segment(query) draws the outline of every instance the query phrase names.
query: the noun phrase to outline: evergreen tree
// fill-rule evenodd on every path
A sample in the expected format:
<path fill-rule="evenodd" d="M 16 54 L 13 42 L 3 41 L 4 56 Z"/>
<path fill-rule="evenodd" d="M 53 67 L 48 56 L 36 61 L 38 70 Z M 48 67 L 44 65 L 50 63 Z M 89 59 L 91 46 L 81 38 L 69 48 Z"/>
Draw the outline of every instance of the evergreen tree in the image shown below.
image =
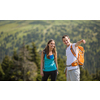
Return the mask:
<path fill-rule="evenodd" d="M 92 78 L 89 73 L 87 69 L 85 71 L 85 69 L 80 67 L 80 81 L 91 81 L 92 79 Z"/>
<path fill-rule="evenodd" d="M 15 74 L 16 76 L 16 66 L 15 68 L 13 61 L 8 57 L 10 56 L 5 56 L 5 58 L 3 60 L 2 64 L 1 64 L 3 72 L 1 73 L 3 73 L 2 76 L 2 80 L 5 81 L 12 81 L 16 80 L 15 77 L 16 79 Z"/>
<path fill-rule="evenodd" d="M 14 50 L 12 58 L 13 59 L 18 61 L 18 55 L 16 50 Z"/>
<path fill-rule="evenodd" d="M 20 48 L 18 56 L 18 60 L 14 60 L 15 67 L 16 65 L 19 71 L 17 71 L 17 76 L 19 74 L 21 79 L 17 79 L 20 80 L 24 80 L 25 81 L 30 80 L 32 80 L 30 81 L 35 80 L 37 73 L 36 72 L 37 68 L 35 63 L 29 60 L 30 58 L 31 60 L 31 57 L 28 50 L 27 49 L 24 44 L 23 42 L 23 46 L 24 47 Z M 15 57 L 13 58 L 16 58 L 16 54 Z"/>
<path fill-rule="evenodd" d="M 85 74 L 86 78 L 85 81 L 91 81 L 92 79 L 92 78 L 89 73 L 88 70 L 88 69 L 85 70 Z"/>
<path fill-rule="evenodd" d="M 64 71 L 64 70 L 66 66 L 66 60 L 61 58 L 60 55 L 57 60 L 58 64 L 58 70 L 59 74 L 57 76 L 57 81 L 66 81 L 66 77 Z"/>
<path fill-rule="evenodd" d="M 18 81 L 22 81 L 23 80 L 22 69 L 21 65 L 19 61 L 20 59 L 19 60 L 19 56 L 16 51 L 15 49 L 12 57 L 13 67 L 12 74 L 13 72 L 13 74 L 11 78 L 12 78 L 12 80 Z"/>
<path fill-rule="evenodd" d="M 6 81 L 10 80 L 10 69 L 11 65 L 10 67 L 11 64 L 9 56 L 5 56 L 2 63 L 1 62 L 2 69 L 4 73 L 2 77 L 3 82 L 4 81 Z"/>
<path fill-rule="evenodd" d="M 4 80 L 2 79 L 3 77 L 3 75 L 5 75 L 2 69 L 1 64 L 0 65 L 0 81 Z"/>
<path fill-rule="evenodd" d="M 34 61 L 39 69 L 40 67 L 40 56 L 38 52 L 37 53 L 37 48 L 34 42 L 32 42 L 32 52 L 30 53 L 34 54 L 32 56 L 32 61 Z"/>
<path fill-rule="evenodd" d="M 32 42 L 32 46 L 31 53 L 32 54 L 31 57 L 32 57 L 31 61 L 35 62 L 35 63 L 37 66 L 37 75 L 38 73 L 36 80 L 39 81 L 40 81 L 42 77 L 41 78 L 40 71 L 40 56 L 38 52 L 37 53 L 37 49 L 36 46 L 34 42 Z"/>
<path fill-rule="evenodd" d="M 92 80 L 95 81 L 100 81 L 100 69 L 99 71 L 97 67 L 96 72 L 95 74 L 92 74 Z"/>

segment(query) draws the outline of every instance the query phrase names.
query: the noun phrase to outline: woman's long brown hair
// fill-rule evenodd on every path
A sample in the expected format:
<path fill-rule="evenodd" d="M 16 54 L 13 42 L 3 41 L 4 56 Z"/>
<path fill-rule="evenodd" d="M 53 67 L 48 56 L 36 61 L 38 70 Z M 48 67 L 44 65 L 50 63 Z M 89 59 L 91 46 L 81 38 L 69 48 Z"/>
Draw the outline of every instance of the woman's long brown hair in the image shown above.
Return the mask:
<path fill-rule="evenodd" d="M 47 44 L 47 45 L 44 50 L 45 50 L 46 55 L 47 53 L 47 58 L 50 59 L 49 50 L 49 48 L 48 44 L 53 41 L 56 42 L 52 39 L 50 39 Z M 57 55 L 56 51 L 56 47 L 54 47 L 52 51 L 53 55 L 54 55 L 54 59 L 56 59 L 56 55 Z"/>

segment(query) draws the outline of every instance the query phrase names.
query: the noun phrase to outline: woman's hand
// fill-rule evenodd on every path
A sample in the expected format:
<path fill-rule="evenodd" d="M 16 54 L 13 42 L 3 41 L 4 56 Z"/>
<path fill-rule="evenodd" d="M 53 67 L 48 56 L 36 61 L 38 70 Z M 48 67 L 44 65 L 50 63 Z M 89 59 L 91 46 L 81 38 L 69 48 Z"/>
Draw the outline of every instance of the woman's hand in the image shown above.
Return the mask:
<path fill-rule="evenodd" d="M 59 74 L 58 70 L 57 72 L 57 76 Z"/>
<path fill-rule="evenodd" d="M 40 73 L 43 78 L 44 74 L 42 70 L 41 73 Z"/>

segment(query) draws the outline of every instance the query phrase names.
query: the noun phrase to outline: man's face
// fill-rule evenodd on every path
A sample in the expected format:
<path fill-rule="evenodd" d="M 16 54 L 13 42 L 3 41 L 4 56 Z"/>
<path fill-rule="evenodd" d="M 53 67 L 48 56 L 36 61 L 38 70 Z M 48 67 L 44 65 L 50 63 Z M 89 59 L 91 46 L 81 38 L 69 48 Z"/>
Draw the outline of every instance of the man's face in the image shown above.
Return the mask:
<path fill-rule="evenodd" d="M 70 39 L 68 37 L 64 37 L 66 38 L 63 38 L 63 43 L 68 46 L 70 45 Z"/>

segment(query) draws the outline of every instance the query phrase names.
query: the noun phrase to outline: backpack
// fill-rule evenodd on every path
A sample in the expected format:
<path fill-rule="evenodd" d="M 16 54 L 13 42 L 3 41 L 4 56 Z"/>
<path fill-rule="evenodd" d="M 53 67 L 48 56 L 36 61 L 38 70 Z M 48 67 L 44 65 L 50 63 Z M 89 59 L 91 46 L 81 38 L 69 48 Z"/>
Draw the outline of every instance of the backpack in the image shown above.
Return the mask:
<path fill-rule="evenodd" d="M 72 44 L 70 48 L 70 49 L 72 53 L 77 59 L 76 61 L 75 61 L 70 65 L 75 66 L 79 65 L 79 67 L 83 67 L 84 63 L 84 55 L 85 51 L 83 47 L 82 46 L 78 46 L 77 50 L 78 48 L 78 57 L 76 57 L 76 55 L 72 47 Z"/>

